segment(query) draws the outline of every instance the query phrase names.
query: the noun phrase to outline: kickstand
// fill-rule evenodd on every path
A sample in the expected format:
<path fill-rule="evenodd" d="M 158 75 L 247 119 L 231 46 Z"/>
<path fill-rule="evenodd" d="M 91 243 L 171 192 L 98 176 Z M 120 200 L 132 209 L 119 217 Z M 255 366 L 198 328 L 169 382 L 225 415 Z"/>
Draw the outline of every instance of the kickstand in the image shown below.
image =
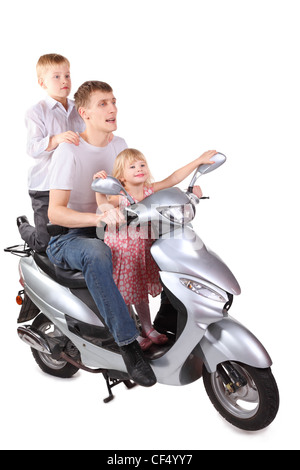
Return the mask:
<path fill-rule="evenodd" d="M 129 380 L 123 380 L 111 378 L 107 372 L 102 372 L 103 375 L 106 381 L 106 383 L 109 394 L 104 400 L 103 398 L 104 403 L 107 403 L 114 399 L 114 396 L 112 392 L 112 387 L 113 387 L 121 383 L 124 383 L 127 388 L 130 389 L 136 386 L 137 384 Z"/>
<path fill-rule="evenodd" d="M 113 385 L 117 385 L 113 383 L 110 383 L 110 378 L 107 372 L 103 372 L 103 375 L 106 381 L 107 389 L 108 389 L 109 395 L 107 398 L 103 399 L 104 403 L 107 403 L 114 399 L 114 395 L 112 393 L 111 388 L 112 390 Z"/>

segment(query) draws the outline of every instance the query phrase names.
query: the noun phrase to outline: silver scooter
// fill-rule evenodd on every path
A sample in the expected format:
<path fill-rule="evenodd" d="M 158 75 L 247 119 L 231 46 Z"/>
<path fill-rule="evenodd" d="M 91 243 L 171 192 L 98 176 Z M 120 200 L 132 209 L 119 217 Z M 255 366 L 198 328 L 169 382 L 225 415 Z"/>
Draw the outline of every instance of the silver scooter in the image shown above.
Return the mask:
<path fill-rule="evenodd" d="M 130 203 L 126 210 L 128 230 L 134 231 L 137 226 L 147 226 L 154 241 L 151 248 L 151 253 L 159 268 L 163 289 L 177 316 L 176 331 L 163 330 L 170 338 L 164 346 L 153 345 L 144 353 L 148 359 L 159 383 L 170 385 L 186 385 L 202 377 L 207 394 L 218 412 L 233 425 L 244 430 L 255 431 L 268 426 L 276 416 L 279 406 L 279 395 L 277 385 L 270 368 L 272 361 L 266 350 L 252 333 L 228 314 L 234 296 L 240 294 L 240 287 L 234 276 L 221 259 L 206 247 L 191 225 L 199 200 L 191 192 L 198 177 L 215 169 L 225 162 L 226 157 L 218 152 L 214 157 L 215 164 L 201 165 L 195 172 L 187 192 L 174 188 L 166 189 L 153 194 L 139 203 L 135 203 L 119 182 L 113 177 L 95 180 L 91 186 L 94 190 L 107 195 L 125 194 Z M 59 377 L 72 377 L 80 368 L 89 372 L 103 374 L 107 384 L 109 395 L 103 401 L 108 402 L 113 398 L 112 387 L 122 382 L 129 388 L 136 386 L 130 379 L 118 347 L 106 326 L 87 288 L 81 272 L 64 270 L 52 265 L 46 255 L 33 252 L 25 246 L 13 246 L 4 250 L 20 256 L 19 268 L 22 290 L 18 292 L 17 300 L 21 307 L 18 323 L 23 323 L 18 328 L 18 335 L 31 349 L 36 362 L 44 372 Z"/>

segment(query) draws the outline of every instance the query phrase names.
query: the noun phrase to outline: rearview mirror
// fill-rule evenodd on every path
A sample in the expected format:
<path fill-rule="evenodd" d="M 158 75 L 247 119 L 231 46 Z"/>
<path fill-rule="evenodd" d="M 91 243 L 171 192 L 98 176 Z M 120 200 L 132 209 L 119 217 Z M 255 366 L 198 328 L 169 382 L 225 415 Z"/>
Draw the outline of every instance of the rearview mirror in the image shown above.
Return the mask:
<path fill-rule="evenodd" d="M 220 153 L 216 153 L 211 159 L 215 162 L 213 164 L 209 164 L 201 165 L 198 167 L 197 172 L 199 171 L 202 175 L 203 174 L 213 171 L 223 164 L 226 160 L 226 156 Z"/>
<path fill-rule="evenodd" d="M 202 175 L 210 172 L 213 171 L 223 164 L 226 160 L 226 156 L 222 153 L 218 153 L 211 157 L 211 160 L 215 162 L 212 164 L 208 164 L 200 165 L 196 170 L 190 183 L 188 191 L 191 192 L 194 185 L 197 179 Z"/>
<path fill-rule="evenodd" d="M 99 178 L 98 178 L 93 181 L 91 186 L 93 190 L 102 194 L 109 195 L 120 195 L 124 196 L 125 195 L 131 204 L 135 203 L 135 202 L 132 198 L 127 192 L 119 181 L 119 180 L 111 176 L 107 176 L 105 179 Z"/>

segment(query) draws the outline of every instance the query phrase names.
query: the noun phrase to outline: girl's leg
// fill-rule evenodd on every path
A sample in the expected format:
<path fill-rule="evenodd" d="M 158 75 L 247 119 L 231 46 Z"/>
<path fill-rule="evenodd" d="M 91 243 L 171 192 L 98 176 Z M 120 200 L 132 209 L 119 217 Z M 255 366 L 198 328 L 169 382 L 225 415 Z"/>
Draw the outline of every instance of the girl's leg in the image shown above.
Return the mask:
<path fill-rule="evenodd" d="M 136 310 L 140 320 L 142 328 L 142 336 L 150 339 L 153 343 L 158 344 L 165 344 L 168 340 L 167 336 L 163 334 L 158 333 L 154 328 L 152 324 L 151 319 L 150 313 L 149 304 L 143 301 L 142 303 L 135 305 Z"/>
<path fill-rule="evenodd" d="M 138 341 L 141 348 L 144 351 L 150 348 L 152 344 L 152 340 L 148 338 L 140 335 L 137 337 L 137 341 Z M 138 327 L 135 314 L 134 313 L 131 308 L 131 305 L 126 304 L 130 315 L 134 320 L 136 324 L 137 328 L 139 328 Z"/>

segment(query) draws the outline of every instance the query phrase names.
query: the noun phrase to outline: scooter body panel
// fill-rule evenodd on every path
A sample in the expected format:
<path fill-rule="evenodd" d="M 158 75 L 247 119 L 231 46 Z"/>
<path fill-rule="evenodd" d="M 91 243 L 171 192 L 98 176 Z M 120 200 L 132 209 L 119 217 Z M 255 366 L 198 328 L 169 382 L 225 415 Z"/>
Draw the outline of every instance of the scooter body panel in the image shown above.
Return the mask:
<path fill-rule="evenodd" d="M 25 257 L 20 259 L 20 266 L 25 283 L 25 290 L 27 294 L 33 302 L 50 321 L 65 335 L 70 339 L 80 352 L 82 362 L 85 366 L 89 367 L 114 369 L 126 372 L 126 367 L 121 355 L 107 349 L 98 346 L 90 342 L 71 332 L 66 321 L 66 316 L 68 316 L 93 326 L 100 327 L 104 327 L 103 323 L 97 315 L 85 304 L 79 299 L 67 288 L 57 283 L 41 270 L 36 264 L 32 257 Z"/>
<path fill-rule="evenodd" d="M 224 305 L 228 300 L 227 293 L 219 288 L 203 280 L 185 273 L 171 272 L 160 272 L 160 277 L 164 286 L 166 286 L 187 309 L 187 315 L 192 327 L 195 328 L 195 323 L 205 330 L 210 323 L 223 319 L 224 315 Z M 225 301 L 219 302 L 205 297 L 194 292 L 185 286 L 180 280 L 187 278 L 192 281 L 200 282 L 209 288 L 212 288 L 222 295 Z"/>
<path fill-rule="evenodd" d="M 183 285 L 179 279 L 186 277 L 186 273 L 160 272 L 160 276 L 164 286 L 176 296 L 186 310 L 185 318 L 180 320 L 184 322 L 183 330 L 172 347 L 160 358 L 151 362 L 151 364 L 156 375 L 158 382 L 170 385 L 183 385 L 194 381 L 201 377 L 202 373 L 203 358 L 199 351 L 199 344 L 204 335 L 207 328 L 210 323 L 223 319 L 224 315 L 224 302 L 217 302 L 196 294 Z M 217 289 L 226 299 L 227 297 L 226 292 Z M 199 278 L 188 276 L 192 280 L 199 281 Z M 203 281 L 208 288 L 211 285 L 205 281 Z"/>
<path fill-rule="evenodd" d="M 170 351 L 164 356 L 154 363 L 159 375 L 160 382 L 176 385 L 182 385 L 182 371 L 184 367 L 185 359 L 191 355 L 200 356 L 209 372 L 214 372 L 219 363 L 230 360 L 236 360 L 260 368 L 270 367 L 272 363 L 270 356 L 255 336 L 245 327 L 233 319 L 224 308 L 224 302 L 220 302 L 206 298 L 186 288 L 179 280 L 187 275 L 183 273 L 160 272 L 162 283 L 172 292 L 176 294 L 176 298 L 187 308 L 187 320 L 182 333 Z M 216 286 L 202 280 L 203 284 L 216 290 Z M 226 298 L 226 292 L 218 289 L 219 293 Z M 193 276 L 188 276 L 192 281 L 200 281 Z M 170 365 L 167 371 L 166 365 Z"/>
<path fill-rule="evenodd" d="M 208 371 L 211 373 L 215 372 L 217 365 L 220 363 L 228 360 L 241 362 L 257 368 L 267 368 L 272 365 L 272 361 L 268 353 L 264 347 L 254 335 L 244 326 L 229 316 L 217 322 L 213 323 L 209 326 L 200 342 L 200 346 L 204 363 Z"/>
<path fill-rule="evenodd" d="M 182 273 L 203 279 L 234 295 L 240 294 L 241 290 L 239 285 L 235 277 L 223 261 L 214 253 L 207 248 L 201 239 L 189 225 L 170 233 L 155 241 L 151 248 L 151 254 L 162 271 Z"/>
<path fill-rule="evenodd" d="M 57 283 L 39 268 L 32 257 L 25 257 L 20 260 L 20 265 L 29 295 L 33 302 L 44 312 L 46 306 L 47 312 L 52 312 L 51 315 L 64 317 L 67 315 L 89 324 L 96 326 L 104 327 L 104 325 L 96 314 L 85 304 L 72 294 L 72 292 L 67 288 Z"/>

